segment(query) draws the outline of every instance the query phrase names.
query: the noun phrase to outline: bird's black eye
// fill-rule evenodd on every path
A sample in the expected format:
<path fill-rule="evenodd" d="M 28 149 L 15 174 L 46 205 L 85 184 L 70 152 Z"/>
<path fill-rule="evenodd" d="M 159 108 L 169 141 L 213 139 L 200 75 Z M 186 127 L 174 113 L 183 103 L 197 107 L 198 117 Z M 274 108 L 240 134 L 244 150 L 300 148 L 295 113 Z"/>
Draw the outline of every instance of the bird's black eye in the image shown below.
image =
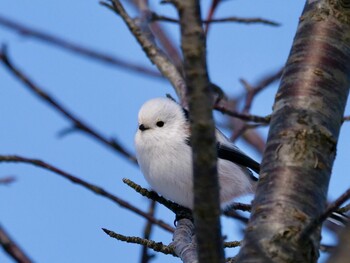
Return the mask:
<path fill-rule="evenodd" d="M 159 127 L 163 127 L 164 126 L 164 122 L 163 121 L 159 121 L 155 124 Z"/>

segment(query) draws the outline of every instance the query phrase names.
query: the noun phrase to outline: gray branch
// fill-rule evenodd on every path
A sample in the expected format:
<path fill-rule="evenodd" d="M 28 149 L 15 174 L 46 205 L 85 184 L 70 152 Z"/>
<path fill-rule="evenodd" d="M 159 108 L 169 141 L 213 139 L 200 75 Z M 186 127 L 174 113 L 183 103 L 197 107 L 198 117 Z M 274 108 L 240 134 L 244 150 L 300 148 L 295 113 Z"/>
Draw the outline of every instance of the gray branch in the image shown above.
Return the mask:
<path fill-rule="evenodd" d="M 173 236 L 173 241 L 170 246 L 173 247 L 176 255 L 178 255 L 184 263 L 197 263 L 198 261 L 197 251 L 196 249 L 197 247 L 194 234 L 194 226 L 192 221 L 188 219 L 180 219 L 177 223 L 176 229 Z"/>
<path fill-rule="evenodd" d="M 160 48 L 158 48 L 149 36 L 149 32 L 143 32 L 142 28 L 129 16 L 124 8 L 121 3 L 117 0 L 112 0 L 112 6 L 108 4 L 103 2 L 102 4 L 106 6 L 116 12 L 123 20 L 126 24 L 130 31 L 136 39 L 149 59 L 155 64 L 164 77 L 168 79 L 175 90 L 182 103 L 186 105 L 186 84 L 184 79 L 173 63 L 169 59 Z"/>

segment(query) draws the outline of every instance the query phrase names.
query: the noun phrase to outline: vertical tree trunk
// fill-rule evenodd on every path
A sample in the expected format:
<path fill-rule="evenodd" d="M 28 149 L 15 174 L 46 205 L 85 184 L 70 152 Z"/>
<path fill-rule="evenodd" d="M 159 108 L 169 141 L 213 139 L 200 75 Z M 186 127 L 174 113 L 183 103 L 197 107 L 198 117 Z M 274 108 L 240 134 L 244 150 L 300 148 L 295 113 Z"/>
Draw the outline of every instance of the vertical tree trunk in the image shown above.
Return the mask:
<path fill-rule="evenodd" d="M 294 41 L 276 97 L 266 149 L 264 155 L 258 188 L 253 204 L 252 216 L 247 228 L 242 248 L 238 257 L 238 262 L 315 262 L 319 255 L 320 228 L 301 239 L 301 234 L 306 225 L 315 217 L 319 216 L 325 209 L 328 186 L 332 167 L 336 152 L 336 146 L 345 106 L 349 90 L 350 77 L 350 25 L 349 4 L 344 0 L 308 0 L 305 6 Z"/>
<path fill-rule="evenodd" d="M 221 235 L 220 218 L 219 191 L 216 161 L 217 156 L 216 151 L 215 128 L 212 113 L 212 98 L 206 60 L 206 43 L 202 25 L 199 0 L 175 0 L 173 1 L 179 13 L 181 30 L 181 43 L 184 59 L 184 66 L 190 114 L 191 130 L 191 144 L 193 152 L 194 194 L 194 209 L 193 213 L 195 225 L 195 231 L 197 243 L 198 258 L 199 262 L 215 263 L 224 262 L 223 240 Z"/>

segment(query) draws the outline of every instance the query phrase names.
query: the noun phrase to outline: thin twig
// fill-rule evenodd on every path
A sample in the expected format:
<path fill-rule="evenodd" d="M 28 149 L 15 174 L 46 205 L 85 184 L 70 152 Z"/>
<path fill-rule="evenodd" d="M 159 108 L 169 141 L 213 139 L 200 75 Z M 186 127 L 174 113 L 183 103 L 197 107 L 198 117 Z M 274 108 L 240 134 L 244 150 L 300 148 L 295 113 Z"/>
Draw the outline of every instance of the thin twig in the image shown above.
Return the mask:
<path fill-rule="evenodd" d="M 0 226 L 0 244 L 3 248 L 6 253 L 14 260 L 19 263 L 31 263 L 32 261 L 26 254 L 7 233 L 1 225 Z"/>
<path fill-rule="evenodd" d="M 120 1 L 116 0 L 112 0 L 112 5 L 105 2 L 101 2 L 102 5 L 112 10 L 121 17 L 126 24 L 130 31 L 136 39 L 148 57 L 157 67 L 163 75 L 165 77 L 169 80 L 175 90 L 183 105 L 187 105 L 186 98 L 186 84 L 184 79 L 181 74 L 173 63 L 169 59 L 163 51 L 157 47 L 154 41 L 150 40 L 148 37 L 129 15 L 128 15 Z"/>
<path fill-rule="evenodd" d="M 279 23 L 269 20 L 261 18 L 250 18 L 230 17 L 225 17 L 227 18 L 222 18 L 206 20 L 203 20 L 202 23 L 207 24 L 217 23 L 232 22 L 248 24 L 256 24 L 256 23 L 274 26 L 280 26 L 280 23 Z M 179 23 L 179 20 L 177 19 L 161 15 L 154 13 L 152 13 L 152 20 L 157 21 L 161 21 L 175 23 Z"/>
<path fill-rule="evenodd" d="M 265 148 L 265 141 L 262 137 L 256 130 L 250 129 L 248 130 L 242 134 L 242 138 L 250 145 L 259 153 L 262 154 Z M 228 119 L 229 127 L 233 130 L 233 134 L 230 139 L 232 140 L 232 139 L 236 138 L 235 133 L 240 131 L 245 124 L 240 118 L 230 118 Z M 237 108 L 238 100 L 236 99 L 231 99 L 229 100 L 224 100 L 220 101 L 220 106 L 221 104 L 224 108 L 234 112 L 237 112 Z"/>
<path fill-rule="evenodd" d="M 112 65 L 124 70 L 128 70 L 149 76 L 158 78 L 162 78 L 160 73 L 147 67 L 145 67 L 135 64 L 112 55 L 100 52 L 83 46 L 79 44 L 73 43 L 56 36 L 38 30 L 19 23 L 0 15 L 0 25 L 16 32 L 23 36 L 33 38 L 44 42 L 64 49 L 72 52 L 79 55 L 83 56 L 102 62 Z"/>
<path fill-rule="evenodd" d="M 15 155 L 0 155 L 0 162 L 10 162 L 31 164 L 32 165 L 43 168 L 50 171 L 62 176 L 63 178 L 67 179 L 73 183 L 80 185 L 96 194 L 106 198 L 121 206 L 122 207 L 127 209 L 145 218 L 155 224 L 168 231 L 169 232 L 173 232 L 174 230 L 172 227 L 161 220 L 158 220 L 134 206 L 120 198 L 108 192 L 102 188 L 93 184 L 91 184 L 64 171 L 43 161 L 36 159 L 32 159 Z"/>
<path fill-rule="evenodd" d="M 253 86 L 249 85 L 245 80 L 241 79 L 241 83 L 246 87 L 247 91 L 245 102 L 245 105 L 242 111 L 244 113 L 248 113 L 250 110 L 253 100 L 258 93 L 259 93 L 273 83 L 281 78 L 284 68 L 285 67 L 283 67 L 276 72 L 275 72 L 263 78 L 257 85 Z"/>
<path fill-rule="evenodd" d="M 16 178 L 13 176 L 8 176 L 0 178 L 0 185 L 7 185 L 12 183 L 16 181 Z"/>
<path fill-rule="evenodd" d="M 228 242 L 224 242 L 224 247 L 227 248 L 232 248 L 236 247 L 241 246 L 241 241 L 232 241 Z"/>
<path fill-rule="evenodd" d="M 332 253 L 334 251 L 335 247 L 330 245 L 321 244 L 320 247 L 320 251 L 324 252 L 325 253 Z"/>
<path fill-rule="evenodd" d="M 341 213 L 345 213 L 349 211 L 350 209 L 350 204 L 349 204 L 345 206 L 340 208 L 340 209 L 337 210 L 337 212 Z"/>
<path fill-rule="evenodd" d="M 348 121 L 350 121 L 350 116 L 344 116 L 343 118 L 343 122 Z"/>
<path fill-rule="evenodd" d="M 244 211 L 246 212 L 250 212 L 251 210 L 251 206 L 250 204 L 246 204 L 237 202 L 235 202 L 231 204 L 223 211 L 238 210 Z"/>
<path fill-rule="evenodd" d="M 203 23 L 213 23 L 232 22 L 248 24 L 254 24 L 258 23 L 259 24 L 263 24 L 273 26 L 280 26 L 280 23 L 270 20 L 262 18 L 248 18 L 232 17 L 229 17 L 225 18 L 221 18 L 208 20 L 204 20 Z"/>
<path fill-rule="evenodd" d="M 136 158 L 127 150 L 115 139 L 108 139 L 99 133 L 94 129 L 77 117 L 57 101 L 54 97 L 50 95 L 45 91 L 33 82 L 32 80 L 16 67 L 14 65 L 10 60 L 7 54 L 5 46 L 0 53 L 0 60 L 6 67 L 12 73 L 31 91 L 42 100 L 47 103 L 56 110 L 60 113 L 71 122 L 74 128 L 84 132 L 103 144 L 116 151 L 133 163 L 137 164 Z"/>
<path fill-rule="evenodd" d="M 251 206 L 252 205 L 235 202 L 236 203 L 233 203 L 226 208 L 224 209 L 223 213 L 224 215 L 238 220 L 246 224 L 247 222 L 248 224 L 248 218 L 245 217 L 236 212 L 238 211 L 236 210 L 246 211 L 250 212 L 251 208 Z"/>
<path fill-rule="evenodd" d="M 224 114 L 246 121 L 256 122 L 257 123 L 268 124 L 270 121 L 271 116 L 269 115 L 264 117 L 260 116 L 243 113 L 240 113 L 229 110 L 219 103 L 220 104 L 215 105 L 214 108 Z"/>
<path fill-rule="evenodd" d="M 142 188 L 142 187 L 131 180 L 126 178 L 123 178 L 123 182 L 129 186 L 142 195 L 163 205 L 170 210 L 176 214 L 180 214 L 185 217 L 190 217 L 191 212 L 190 210 L 175 203 L 166 199 L 163 197 L 157 194 L 156 192 L 147 190 L 146 188 Z M 187 215 L 189 216 L 184 216 Z"/>
<path fill-rule="evenodd" d="M 234 257 L 230 257 L 226 258 L 226 263 L 236 263 L 237 261 L 237 257 L 236 256 Z"/>
<path fill-rule="evenodd" d="M 350 188 L 333 202 L 329 205 L 327 209 L 323 213 L 308 224 L 301 233 L 300 236 L 300 240 L 302 240 L 306 237 L 307 237 L 324 222 L 327 218 L 331 216 L 331 214 L 339 209 L 340 206 L 350 198 Z"/>
<path fill-rule="evenodd" d="M 149 26 L 154 36 L 158 41 L 170 59 L 175 65 L 179 72 L 182 72 L 182 58 L 179 52 L 179 50 L 177 46 L 171 38 L 167 32 L 162 26 L 161 23 L 154 21 L 154 22 L 149 24 Z M 137 1 L 131 1 L 130 3 L 139 11 L 141 16 L 144 16 L 146 12 L 146 14 L 152 14 L 152 12 L 149 7 L 149 4 L 147 0 L 141 0 Z"/>
<path fill-rule="evenodd" d="M 209 8 L 208 13 L 206 17 L 206 20 L 211 20 L 213 18 L 214 14 L 217 9 L 219 5 L 222 1 L 220 0 L 212 0 L 211 3 L 210 7 Z M 207 36 L 209 29 L 210 25 L 208 22 L 206 25 L 205 23 L 204 30 L 206 36 Z"/>
<path fill-rule="evenodd" d="M 237 211 L 233 210 L 228 210 L 230 211 L 226 211 L 225 210 L 224 215 L 228 217 L 239 221 L 243 223 L 243 224 L 247 224 L 249 220 L 248 218 L 238 213 Z"/>
<path fill-rule="evenodd" d="M 259 127 L 262 127 L 267 125 L 265 124 L 260 123 L 256 124 L 248 124 L 244 123 L 244 125 L 239 128 L 240 129 L 235 130 L 234 134 L 232 135 L 230 139 L 234 142 L 235 141 L 241 136 L 245 134 L 248 130 L 255 129 Z"/>
<path fill-rule="evenodd" d="M 141 263 L 148 263 L 155 255 L 149 253 L 148 248 L 147 246 L 143 246 L 141 255 Z M 149 240 L 151 237 L 151 233 L 153 228 L 153 224 L 152 222 L 147 220 L 144 230 L 143 238 Z M 148 214 L 153 217 L 154 217 L 156 205 L 157 204 L 156 201 L 152 200 L 150 200 L 150 202 Z"/>
<path fill-rule="evenodd" d="M 138 244 L 145 246 L 157 252 L 160 252 L 167 255 L 172 255 L 176 257 L 178 256 L 174 253 L 174 249 L 170 246 L 166 246 L 161 242 L 157 242 L 150 240 L 132 236 L 125 236 L 104 228 L 101 229 L 105 232 L 105 233 L 111 237 L 124 242 Z"/>

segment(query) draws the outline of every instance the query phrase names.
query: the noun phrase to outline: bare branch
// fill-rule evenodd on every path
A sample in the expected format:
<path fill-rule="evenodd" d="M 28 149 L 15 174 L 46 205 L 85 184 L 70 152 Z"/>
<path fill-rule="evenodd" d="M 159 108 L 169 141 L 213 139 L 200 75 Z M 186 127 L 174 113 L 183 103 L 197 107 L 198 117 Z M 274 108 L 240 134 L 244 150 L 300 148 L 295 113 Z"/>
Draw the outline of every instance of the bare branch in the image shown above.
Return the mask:
<path fill-rule="evenodd" d="M 150 21 L 151 23 L 149 25 L 150 28 L 155 37 L 159 42 L 172 62 L 173 62 L 181 74 L 182 70 L 182 58 L 177 47 L 171 39 L 167 32 L 166 31 L 162 26 L 161 24 L 155 21 Z M 140 0 L 142 1 L 130 1 L 141 14 L 141 16 L 150 15 L 152 20 L 152 12 L 149 8 L 149 4 L 148 1 L 144 1 Z"/>
<path fill-rule="evenodd" d="M 300 235 L 301 240 L 308 236 L 312 234 L 312 232 L 319 228 L 322 223 L 329 217 L 330 217 L 332 213 L 337 211 L 343 203 L 347 201 L 350 197 L 350 188 L 333 202 L 328 207 L 320 216 L 316 218 L 308 224 Z"/>
<path fill-rule="evenodd" d="M 167 231 L 173 232 L 173 228 L 161 220 L 158 220 L 134 206 L 120 198 L 108 192 L 102 188 L 98 186 L 89 183 L 62 170 L 43 161 L 36 159 L 32 159 L 24 157 L 13 155 L 0 155 L 0 162 L 10 162 L 31 164 L 32 165 L 43 168 L 61 176 L 64 178 L 89 190 L 96 194 L 106 198 L 119 205 L 122 207 L 127 209 L 143 217 L 162 228 Z"/>
<path fill-rule="evenodd" d="M 88 48 L 78 44 L 70 42 L 61 38 L 38 30 L 19 23 L 9 19 L 3 16 L 0 16 L 0 25 L 16 32 L 26 37 L 33 38 L 69 51 L 75 54 L 90 58 L 110 65 L 115 66 L 123 70 L 133 71 L 146 76 L 151 77 L 162 78 L 160 73 L 147 67 L 144 67 L 137 64 L 130 63 L 130 62 L 114 56 L 94 50 Z"/>
<path fill-rule="evenodd" d="M 179 72 L 176 67 L 168 58 L 155 44 L 142 30 L 135 22 L 126 12 L 120 1 L 116 0 L 112 0 L 112 5 L 102 2 L 101 4 L 107 7 L 112 10 L 121 17 L 128 27 L 130 31 L 134 36 L 141 46 L 145 53 L 148 57 L 158 68 L 163 75 L 165 77 L 169 80 L 176 92 L 182 103 L 186 105 L 186 85 L 185 81 L 182 76 Z"/>
<path fill-rule="evenodd" d="M 206 15 L 206 20 L 211 20 L 213 18 L 214 14 L 217 9 L 219 5 L 222 1 L 220 0 L 212 0 L 211 3 L 211 4 L 209 8 L 207 16 Z M 210 26 L 210 25 L 208 22 L 206 25 L 205 23 L 204 30 L 206 36 L 207 36 Z"/>
<path fill-rule="evenodd" d="M 141 255 L 141 263 L 147 263 L 156 255 L 152 254 L 149 254 L 147 246 L 143 246 Z M 151 233 L 153 228 L 153 224 L 152 222 L 147 220 L 146 224 L 144 228 L 143 238 L 149 240 L 151 236 Z M 154 217 L 156 205 L 157 204 L 156 201 L 152 200 L 150 200 L 150 202 L 148 214 L 153 217 Z"/>
<path fill-rule="evenodd" d="M 108 147 L 119 153 L 133 163 L 137 164 L 136 158 L 127 150 L 115 139 L 108 139 L 99 133 L 73 114 L 63 106 L 54 98 L 41 88 L 32 81 L 32 80 L 16 67 L 11 62 L 4 47 L 0 53 L 0 62 L 12 73 L 31 91 L 42 100 L 61 114 L 73 124 L 74 128 L 84 132 L 103 144 Z"/>
<path fill-rule="evenodd" d="M 188 219 L 180 219 L 177 224 L 173 237 L 173 241 L 170 246 L 173 247 L 176 255 L 180 257 L 183 263 L 194 263 L 198 262 L 197 250 L 197 246 L 194 233 L 194 225 L 192 221 Z"/>
<path fill-rule="evenodd" d="M 350 116 L 345 116 L 343 119 L 344 123 L 346 121 L 350 121 Z"/>
<path fill-rule="evenodd" d="M 280 26 L 280 23 L 279 23 L 269 20 L 261 18 L 250 18 L 230 17 L 225 17 L 227 18 L 222 18 L 207 20 L 203 20 L 202 23 L 207 24 L 218 23 L 231 22 L 249 24 L 263 24 L 273 26 Z M 175 23 L 179 23 L 181 22 L 177 19 L 176 19 L 158 14 L 153 12 L 152 15 L 152 20 L 157 21 L 161 21 Z"/>
<path fill-rule="evenodd" d="M 224 210 L 224 214 L 226 211 L 235 210 L 239 210 L 249 212 L 251 211 L 251 206 L 250 204 L 246 204 L 237 202 L 235 202 L 231 204 Z"/>
<path fill-rule="evenodd" d="M 237 256 L 233 257 L 230 257 L 226 258 L 226 263 L 237 263 Z"/>
<path fill-rule="evenodd" d="M 141 237 L 126 236 L 119 234 L 107 229 L 103 228 L 102 229 L 105 233 L 111 237 L 124 242 L 138 244 L 145 246 L 157 252 L 160 252 L 167 255 L 172 255 L 176 257 L 176 255 L 172 247 L 164 245 L 162 242 L 156 242 L 151 240 L 140 238 Z"/>
<path fill-rule="evenodd" d="M 0 178 L 0 185 L 7 185 L 12 183 L 17 180 L 16 179 L 14 176 L 5 176 L 7 177 Z"/>
<path fill-rule="evenodd" d="M 237 212 L 237 210 L 246 211 L 250 212 L 251 210 L 251 205 L 241 203 L 237 203 L 235 202 L 230 205 L 223 210 L 223 214 L 228 217 L 238 220 L 243 223 L 246 224 L 248 223 L 248 218 L 244 216 Z"/>
<path fill-rule="evenodd" d="M 335 247 L 333 246 L 322 244 L 320 246 L 320 251 L 327 253 L 329 253 L 333 252 L 333 251 Z"/>
<path fill-rule="evenodd" d="M 163 205 L 170 210 L 176 214 L 176 215 L 181 214 L 181 215 L 186 217 L 187 218 L 191 218 L 191 212 L 190 210 L 162 197 L 155 192 L 154 191 L 150 191 L 146 189 L 135 183 L 129 179 L 125 178 L 123 178 L 123 182 L 129 186 L 142 195 Z M 189 216 L 184 216 L 187 215 Z"/>
<path fill-rule="evenodd" d="M 254 87 L 250 85 L 244 80 L 242 79 L 241 81 L 246 88 L 247 89 L 247 93 L 245 103 L 245 105 L 242 111 L 244 113 L 248 113 L 250 110 L 253 100 L 258 93 L 259 93 L 273 83 L 281 78 L 284 68 L 282 67 L 281 69 L 274 73 L 265 77 L 256 85 Z"/>
<path fill-rule="evenodd" d="M 232 17 L 228 17 L 226 18 L 221 18 L 208 20 L 204 20 L 203 23 L 207 23 L 205 24 L 212 23 L 233 22 L 239 23 L 250 24 L 263 24 L 273 26 L 280 26 L 280 23 L 272 21 L 267 19 L 261 18 L 250 18 Z"/>
<path fill-rule="evenodd" d="M 231 141 L 235 141 L 241 134 L 243 140 L 247 142 L 250 145 L 260 154 L 262 154 L 265 148 L 265 139 L 263 139 L 261 135 L 255 130 L 251 129 L 244 129 L 247 124 L 247 123 L 238 118 L 227 118 L 228 127 L 232 130 L 233 130 L 233 132 L 230 138 Z M 220 105 L 226 109 L 232 112 L 238 112 L 237 110 L 238 100 L 236 99 L 231 99 L 227 100 L 222 100 L 220 101 Z M 264 125 L 266 124 L 261 124 Z"/>
<path fill-rule="evenodd" d="M 227 108 L 219 102 L 219 104 L 217 104 L 213 107 L 217 110 L 224 114 L 246 121 L 250 121 L 258 123 L 267 124 L 271 121 L 270 120 L 271 116 L 269 115 L 265 117 L 258 116 L 245 113 L 240 113 L 232 111 Z"/>
<path fill-rule="evenodd" d="M 32 261 L 25 253 L 6 232 L 2 226 L 0 224 L 0 244 L 8 255 L 17 262 L 20 263 L 31 263 Z"/>
<path fill-rule="evenodd" d="M 350 212 L 350 204 L 349 204 L 345 206 L 340 208 L 340 209 L 337 210 L 337 212 L 344 213 L 348 212 L 349 210 Z"/>
<path fill-rule="evenodd" d="M 228 242 L 224 242 L 224 247 L 227 248 L 232 248 L 236 247 L 241 246 L 241 241 L 232 241 Z"/>

